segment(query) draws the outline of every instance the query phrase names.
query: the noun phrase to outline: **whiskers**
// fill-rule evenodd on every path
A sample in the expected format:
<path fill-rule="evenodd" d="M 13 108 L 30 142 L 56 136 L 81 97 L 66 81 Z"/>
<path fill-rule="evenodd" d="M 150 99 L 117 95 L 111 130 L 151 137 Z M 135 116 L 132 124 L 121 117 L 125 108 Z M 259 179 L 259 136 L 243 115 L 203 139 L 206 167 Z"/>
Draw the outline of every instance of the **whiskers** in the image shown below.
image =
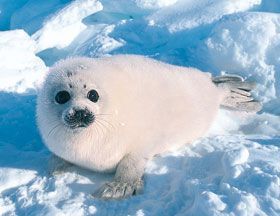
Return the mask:
<path fill-rule="evenodd" d="M 47 135 L 47 137 L 51 136 L 52 135 L 57 135 L 55 134 L 59 131 L 64 134 L 67 133 L 71 132 L 71 130 L 67 127 L 66 127 L 62 121 L 56 120 L 55 121 L 51 121 L 53 122 L 49 123 L 53 125 L 49 131 Z"/>
<path fill-rule="evenodd" d="M 48 137 L 53 133 L 57 130 L 55 129 L 58 129 L 61 125 L 61 123 L 59 122 L 55 124 L 56 125 L 52 127 L 47 136 Z"/>
<path fill-rule="evenodd" d="M 117 128 L 114 124 L 112 120 L 113 115 L 111 114 L 95 114 L 94 117 L 95 117 L 93 123 L 92 123 L 87 127 L 72 127 L 71 129 L 71 123 L 70 126 L 68 121 L 66 126 L 63 121 L 61 121 L 57 120 L 53 122 L 51 128 L 47 134 L 47 137 L 57 135 L 58 131 L 60 133 L 59 136 L 67 134 L 80 135 L 87 137 L 89 141 L 96 142 L 99 144 L 107 142 L 111 135 L 114 134 L 113 131 L 117 130 Z"/>
<path fill-rule="evenodd" d="M 102 138 L 103 138 L 105 142 L 107 141 L 109 137 L 112 132 L 112 131 L 116 130 L 116 128 L 110 121 L 109 117 L 113 116 L 111 115 L 113 114 L 95 114 L 95 120 L 93 124 L 93 126 L 97 134 L 96 134 L 98 138 L 98 142 L 100 142 L 100 138 Z M 101 137 L 100 136 L 101 134 Z"/>
<path fill-rule="evenodd" d="M 105 126 L 103 127 L 108 127 L 110 129 L 115 129 L 115 126 L 111 123 L 109 123 L 111 122 L 104 117 L 111 116 L 111 114 L 96 114 L 96 116 L 95 114 L 96 118 L 95 120 L 101 124 Z"/>

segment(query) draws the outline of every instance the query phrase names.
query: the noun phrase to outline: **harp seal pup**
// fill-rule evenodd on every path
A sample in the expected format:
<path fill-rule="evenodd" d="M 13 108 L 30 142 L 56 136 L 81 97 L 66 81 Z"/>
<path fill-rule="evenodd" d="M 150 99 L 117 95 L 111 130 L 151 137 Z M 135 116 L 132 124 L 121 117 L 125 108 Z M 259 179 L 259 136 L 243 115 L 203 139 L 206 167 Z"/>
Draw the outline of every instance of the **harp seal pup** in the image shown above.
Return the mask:
<path fill-rule="evenodd" d="M 204 135 L 211 125 L 221 105 L 239 110 L 250 111 L 256 111 L 260 108 L 259 103 L 251 97 L 250 91 L 253 86 L 237 76 L 224 76 L 211 78 L 210 74 L 202 72 L 196 69 L 176 66 L 164 63 L 141 56 L 129 55 L 119 55 L 115 56 L 94 59 L 81 57 L 70 58 L 60 61 L 51 68 L 38 95 L 37 104 L 37 120 L 39 129 L 45 144 L 58 158 L 76 165 L 98 172 L 115 172 L 114 181 L 105 184 L 92 195 L 106 199 L 115 199 L 127 197 L 138 193 L 143 186 L 143 175 L 146 162 L 155 155 L 181 146 L 190 143 Z M 61 167 L 62 162 L 55 161 L 55 166 Z"/>

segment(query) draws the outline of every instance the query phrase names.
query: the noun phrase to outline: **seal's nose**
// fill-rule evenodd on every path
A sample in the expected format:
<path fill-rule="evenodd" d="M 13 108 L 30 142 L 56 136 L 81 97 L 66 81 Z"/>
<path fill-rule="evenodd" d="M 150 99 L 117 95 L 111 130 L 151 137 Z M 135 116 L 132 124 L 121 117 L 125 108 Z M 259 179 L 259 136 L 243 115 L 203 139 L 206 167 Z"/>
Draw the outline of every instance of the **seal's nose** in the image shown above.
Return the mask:
<path fill-rule="evenodd" d="M 64 118 L 64 123 L 69 127 L 71 128 L 86 127 L 90 125 L 95 119 L 95 115 L 87 109 L 75 108 L 73 108 L 69 110 L 65 114 L 63 120 Z"/>
<path fill-rule="evenodd" d="M 77 110 L 74 110 L 73 116 L 72 116 L 77 122 L 84 123 L 86 125 L 88 125 L 94 121 L 94 117 L 93 113 L 86 109 L 81 109 Z"/>

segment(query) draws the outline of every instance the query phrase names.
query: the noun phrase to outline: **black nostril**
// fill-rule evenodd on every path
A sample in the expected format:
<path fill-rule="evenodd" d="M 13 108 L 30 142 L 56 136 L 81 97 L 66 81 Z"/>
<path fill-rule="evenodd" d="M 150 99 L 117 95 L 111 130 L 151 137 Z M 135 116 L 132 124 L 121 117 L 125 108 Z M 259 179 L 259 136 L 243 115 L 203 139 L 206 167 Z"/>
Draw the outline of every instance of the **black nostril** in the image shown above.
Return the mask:
<path fill-rule="evenodd" d="M 78 110 L 77 112 L 76 110 L 74 115 L 77 119 L 81 119 L 85 114 L 85 111 L 83 110 Z"/>

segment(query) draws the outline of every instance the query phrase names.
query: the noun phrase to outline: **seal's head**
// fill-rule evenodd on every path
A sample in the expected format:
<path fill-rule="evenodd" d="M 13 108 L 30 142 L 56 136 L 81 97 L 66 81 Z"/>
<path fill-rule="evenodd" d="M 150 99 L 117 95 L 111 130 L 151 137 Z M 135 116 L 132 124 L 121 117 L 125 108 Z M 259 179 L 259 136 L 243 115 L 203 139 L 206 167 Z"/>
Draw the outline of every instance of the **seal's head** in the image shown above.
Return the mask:
<path fill-rule="evenodd" d="M 83 58 L 76 58 L 62 61 L 50 69 L 42 88 L 39 94 L 37 108 L 38 120 L 40 128 L 43 133 L 51 133 L 58 130 L 76 133 L 82 132 L 93 125 L 102 108 L 102 97 L 100 97 L 100 91 L 96 83 L 89 59 Z"/>

